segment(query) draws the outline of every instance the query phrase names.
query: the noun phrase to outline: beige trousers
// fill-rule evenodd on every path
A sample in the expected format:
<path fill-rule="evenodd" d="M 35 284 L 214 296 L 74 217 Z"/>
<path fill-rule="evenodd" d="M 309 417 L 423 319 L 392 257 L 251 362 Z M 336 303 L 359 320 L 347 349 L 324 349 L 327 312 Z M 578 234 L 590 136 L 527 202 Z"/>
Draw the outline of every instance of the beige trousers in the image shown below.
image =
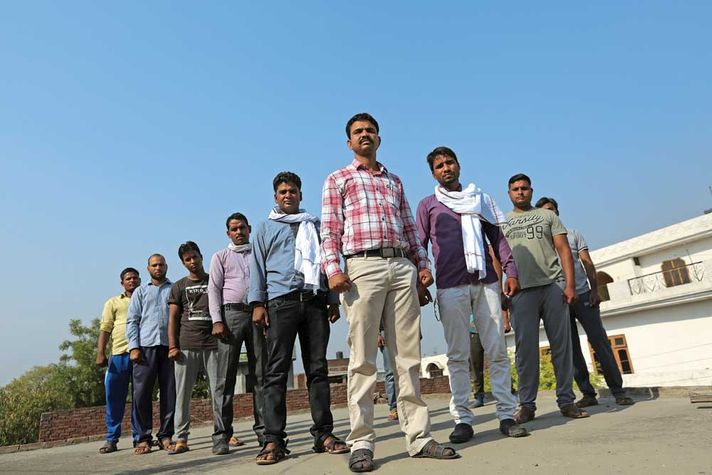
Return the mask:
<path fill-rule="evenodd" d="M 348 340 L 350 355 L 348 370 L 348 402 L 351 430 L 347 442 L 353 450 L 362 449 L 374 450 L 376 437 L 373 427 L 374 404 L 373 399 L 377 376 L 377 339 L 381 319 L 384 326 L 384 339 L 391 356 L 396 385 L 397 407 L 401 429 L 405 435 L 406 447 L 411 456 L 417 454 L 431 438 L 428 409 L 420 394 L 419 374 L 421 361 L 420 344 L 420 311 L 416 288 L 417 269 L 407 258 L 354 257 L 347 260 L 346 272 L 352 282 L 351 291 L 342 294 L 341 298 L 349 325 Z"/>

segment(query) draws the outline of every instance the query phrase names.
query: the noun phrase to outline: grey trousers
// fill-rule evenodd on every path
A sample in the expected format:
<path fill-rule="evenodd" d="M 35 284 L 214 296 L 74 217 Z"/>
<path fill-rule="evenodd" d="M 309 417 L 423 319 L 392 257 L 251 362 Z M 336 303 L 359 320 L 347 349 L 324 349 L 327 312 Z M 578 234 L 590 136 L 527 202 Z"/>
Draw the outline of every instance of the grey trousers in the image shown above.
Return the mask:
<path fill-rule="evenodd" d="M 525 289 L 516 294 L 511 300 L 510 315 L 515 333 L 516 353 L 516 364 L 519 381 L 518 385 L 520 405 L 536 410 L 535 404 L 539 383 L 539 319 L 543 320 L 545 332 L 549 342 L 556 381 L 557 404 L 561 407 L 573 403 L 575 399 L 573 391 L 573 368 L 571 335 L 568 306 L 563 297 L 563 281 L 552 284 Z"/>
<path fill-rule="evenodd" d="M 266 350 L 265 339 L 261 329 L 255 328 L 250 313 L 237 310 L 224 310 L 224 320 L 229 332 L 229 337 L 223 340 L 218 340 L 218 347 L 220 366 L 220 377 L 225 383 L 221 386 L 224 390 L 216 396 L 222 400 L 221 406 L 221 416 L 225 430 L 225 436 L 228 441 L 233 434 L 233 426 L 234 412 L 233 403 L 236 381 L 236 377 L 241 349 L 244 343 L 248 363 L 247 390 L 253 393 L 253 408 L 254 422 L 253 429 L 261 446 L 264 440 L 264 410 L 263 387 L 264 368 L 266 363 Z"/>
<path fill-rule="evenodd" d="M 181 350 L 182 354 L 179 360 L 175 362 L 176 403 L 175 416 L 176 438 L 187 442 L 190 428 L 190 405 L 192 393 L 199 371 L 203 369 L 206 374 L 210 390 L 214 422 L 213 442 L 223 438 L 225 430 L 221 418 L 221 408 L 222 398 L 217 397 L 219 383 L 218 372 L 218 349 L 213 350 Z"/>

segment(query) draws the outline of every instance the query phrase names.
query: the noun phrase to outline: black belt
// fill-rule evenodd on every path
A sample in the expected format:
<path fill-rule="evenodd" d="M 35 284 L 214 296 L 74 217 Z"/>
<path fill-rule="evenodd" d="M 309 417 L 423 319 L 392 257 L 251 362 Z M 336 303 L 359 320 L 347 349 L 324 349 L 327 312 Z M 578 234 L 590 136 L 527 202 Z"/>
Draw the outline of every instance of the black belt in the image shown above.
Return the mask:
<path fill-rule="evenodd" d="M 382 248 L 378 249 L 368 250 L 346 256 L 345 255 L 345 259 L 349 259 L 355 257 L 375 257 L 388 258 L 401 257 L 406 258 L 409 256 L 405 250 L 397 248 Z"/>
<path fill-rule="evenodd" d="M 232 310 L 246 312 L 250 312 L 252 311 L 251 306 L 243 303 L 226 303 L 228 304 L 223 304 L 222 308 L 225 310 Z"/>
<path fill-rule="evenodd" d="M 270 300 L 280 300 L 280 299 L 284 300 L 304 302 L 313 300 L 313 299 L 317 298 L 318 294 L 314 292 L 308 291 L 301 291 L 297 290 Z"/>

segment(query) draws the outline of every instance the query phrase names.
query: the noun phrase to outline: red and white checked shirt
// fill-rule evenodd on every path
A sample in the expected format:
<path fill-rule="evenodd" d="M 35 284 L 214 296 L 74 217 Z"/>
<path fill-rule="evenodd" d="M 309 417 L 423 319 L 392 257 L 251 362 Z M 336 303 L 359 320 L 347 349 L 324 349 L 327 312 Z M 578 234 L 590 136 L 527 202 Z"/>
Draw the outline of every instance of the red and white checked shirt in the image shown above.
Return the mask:
<path fill-rule="evenodd" d="M 340 264 L 340 254 L 346 256 L 367 250 L 386 248 L 406 249 L 417 263 L 418 269 L 429 269 L 427 251 L 420 245 L 416 232 L 415 221 L 404 192 L 401 180 L 379 163 L 380 171 L 372 174 L 365 165 L 354 159 L 352 163 L 334 172 L 327 177 L 322 192 L 322 219 L 321 228 L 323 268 L 328 277 L 341 273 Z"/>

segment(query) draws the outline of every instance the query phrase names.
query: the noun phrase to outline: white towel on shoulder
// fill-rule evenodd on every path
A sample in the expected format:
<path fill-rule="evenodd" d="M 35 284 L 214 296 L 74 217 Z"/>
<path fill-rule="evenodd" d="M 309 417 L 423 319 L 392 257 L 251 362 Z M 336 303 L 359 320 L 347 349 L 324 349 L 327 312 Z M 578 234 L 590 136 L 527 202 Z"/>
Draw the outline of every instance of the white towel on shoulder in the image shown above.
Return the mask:
<path fill-rule="evenodd" d="M 465 259 L 468 273 L 479 271 L 479 279 L 486 278 L 486 253 L 480 220 L 484 220 L 495 225 L 505 224 L 506 219 L 492 198 L 471 183 L 461 191 L 450 191 L 440 186 L 435 187 L 435 195 L 438 201 L 456 213 L 461 215 L 461 224 Z"/>
<path fill-rule="evenodd" d="M 269 215 L 269 219 L 289 224 L 299 223 L 299 228 L 295 240 L 295 258 L 294 262 L 295 270 L 303 274 L 304 277 L 305 289 L 318 290 L 320 286 L 321 259 L 319 238 L 315 224 L 319 222 L 319 218 L 301 209 L 295 214 L 287 214 L 280 212 L 278 208 L 274 208 Z"/>

